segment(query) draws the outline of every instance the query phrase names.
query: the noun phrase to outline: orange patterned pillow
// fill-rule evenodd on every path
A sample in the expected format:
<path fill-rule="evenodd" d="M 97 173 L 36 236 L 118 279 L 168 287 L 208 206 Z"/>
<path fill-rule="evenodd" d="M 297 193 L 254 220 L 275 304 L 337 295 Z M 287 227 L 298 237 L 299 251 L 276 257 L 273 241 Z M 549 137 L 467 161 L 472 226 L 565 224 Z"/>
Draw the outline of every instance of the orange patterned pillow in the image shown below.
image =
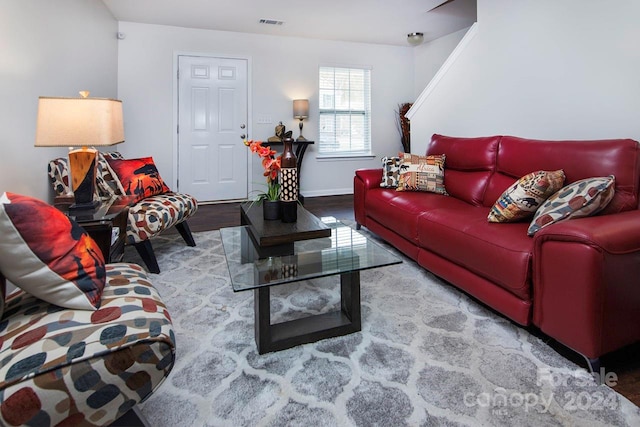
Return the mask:
<path fill-rule="evenodd" d="M 111 159 L 107 157 L 107 161 L 117 176 L 121 184 L 125 194 L 136 196 L 136 202 L 153 195 L 163 194 L 170 191 L 162 179 L 155 165 L 152 157 L 141 158 L 137 159 Z"/>
<path fill-rule="evenodd" d="M 77 223 L 66 216 L 56 208 L 36 199 L 7 192 L 0 197 L 0 270 L 5 277 L 16 286 L 33 295 L 52 304 L 68 308 L 94 310 L 99 308 L 106 277 L 104 257 L 96 243 Z"/>
<path fill-rule="evenodd" d="M 444 183 L 444 177 L 445 155 L 436 155 L 422 156 L 405 153 L 401 161 L 397 191 L 424 191 L 447 195 Z"/>
<path fill-rule="evenodd" d="M 541 204 L 562 187 L 565 179 L 565 175 L 563 170 L 550 171 L 542 171 L 532 172 L 520 178 L 506 190 L 503 193 L 494 204 L 488 216 L 488 221 L 498 223 L 515 222 L 523 219 L 532 217 Z"/>

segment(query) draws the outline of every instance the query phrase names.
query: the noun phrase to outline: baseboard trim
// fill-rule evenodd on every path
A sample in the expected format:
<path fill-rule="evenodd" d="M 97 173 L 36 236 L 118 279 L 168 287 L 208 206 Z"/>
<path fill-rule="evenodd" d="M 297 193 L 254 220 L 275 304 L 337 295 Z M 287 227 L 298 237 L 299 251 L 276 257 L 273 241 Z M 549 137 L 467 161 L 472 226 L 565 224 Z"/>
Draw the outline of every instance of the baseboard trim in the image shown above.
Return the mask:
<path fill-rule="evenodd" d="M 303 189 L 299 192 L 305 197 L 316 197 L 329 196 L 344 195 L 348 195 L 353 194 L 353 188 L 349 187 L 350 188 L 335 189 L 327 190 L 323 190 L 307 191 Z"/>

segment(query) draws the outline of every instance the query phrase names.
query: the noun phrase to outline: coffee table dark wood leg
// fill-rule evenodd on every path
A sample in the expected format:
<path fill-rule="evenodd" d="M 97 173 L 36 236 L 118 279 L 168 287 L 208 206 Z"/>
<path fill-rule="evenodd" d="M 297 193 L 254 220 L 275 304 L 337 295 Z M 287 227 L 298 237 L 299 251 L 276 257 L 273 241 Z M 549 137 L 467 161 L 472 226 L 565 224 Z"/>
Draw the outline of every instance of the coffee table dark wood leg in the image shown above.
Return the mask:
<path fill-rule="evenodd" d="M 259 354 L 262 354 L 270 351 L 271 337 L 270 310 L 270 287 L 263 287 L 261 288 L 254 289 L 254 303 L 255 339 Z"/>
<path fill-rule="evenodd" d="M 269 287 L 258 288 L 254 290 L 255 338 L 259 354 L 286 349 L 302 344 L 318 341 L 322 339 L 350 334 L 361 330 L 360 279 L 360 273 L 354 272 L 341 274 L 341 310 L 301 318 L 271 325 L 270 320 L 270 296 Z"/>
<path fill-rule="evenodd" d="M 352 327 L 357 331 L 361 331 L 361 312 L 360 289 L 360 276 L 359 271 L 349 273 L 341 274 L 341 308 L 343 313 L 350 319 Z"/>

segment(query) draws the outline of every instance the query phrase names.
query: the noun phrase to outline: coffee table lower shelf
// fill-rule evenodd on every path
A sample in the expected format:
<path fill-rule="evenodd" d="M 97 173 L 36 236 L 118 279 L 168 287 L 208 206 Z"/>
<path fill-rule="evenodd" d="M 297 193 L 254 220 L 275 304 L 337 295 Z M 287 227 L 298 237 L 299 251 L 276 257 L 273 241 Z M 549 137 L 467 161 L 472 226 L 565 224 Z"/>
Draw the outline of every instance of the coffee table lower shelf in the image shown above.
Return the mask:
<path fill-rule="evenodd" d="M 360 279 L 359 271 L 340 274 L 341 298 L 341 310 L 302 318 L 275 324 L 271 324 L 270 315 L 270 287 L 263 287 L 254 289 L 255 338 L 259 354 L 287 349 L 302 344 L 314 342 L 327 338 L 350 334 L 361 330 Z"/>

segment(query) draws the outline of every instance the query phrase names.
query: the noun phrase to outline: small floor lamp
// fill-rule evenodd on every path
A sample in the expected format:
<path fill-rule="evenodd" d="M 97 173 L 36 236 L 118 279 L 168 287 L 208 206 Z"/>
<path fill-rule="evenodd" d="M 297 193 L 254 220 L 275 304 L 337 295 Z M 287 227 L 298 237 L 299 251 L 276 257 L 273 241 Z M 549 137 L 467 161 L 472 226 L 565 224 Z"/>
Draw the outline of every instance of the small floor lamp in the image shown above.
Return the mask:
<path fill-rule="evenodd" d="M 66 146 L 70 147 L 69 155 L 69 166 L 71 177 L 71 186 L 74 193 L 75 203 L 69 207 L 69 211 L 90 210 L 94 209 L 100 203 L 94 199 L 97 162 L 97 151 L 93 146 L 109 146 L 124 142 L 124 134 L 122 108 L 121 100 L 98 98 L 88 98 L 89 92 L 81 91 L 82 98 L 39 97 L 35 147 L 57 147 Z"/>
<path fill-rule="evenodd" d="M 295 140 L 300 141 L 307 141 L 302 135 L 303 124 L 303 120 L 309 117 L 309 101 L 306 99 L 298 99 L 293 101 L 293 112 L 294 118 L 299 119 L 300 136 Z"/>

